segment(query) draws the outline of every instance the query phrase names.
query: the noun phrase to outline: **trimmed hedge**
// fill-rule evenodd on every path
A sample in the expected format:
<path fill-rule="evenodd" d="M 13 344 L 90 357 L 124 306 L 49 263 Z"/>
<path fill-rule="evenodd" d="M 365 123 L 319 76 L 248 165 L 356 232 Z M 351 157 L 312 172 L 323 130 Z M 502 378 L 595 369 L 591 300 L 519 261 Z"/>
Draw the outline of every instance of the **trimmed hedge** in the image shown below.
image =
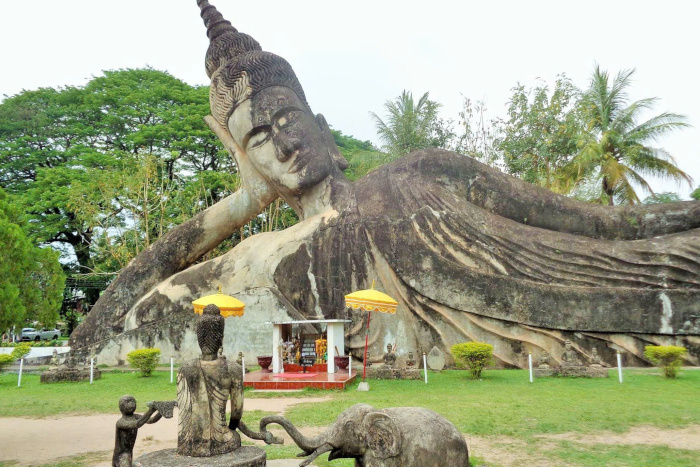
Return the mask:
<path fill-rule="evenodd" d="M 661 368 L 664 372 L 665 377 L 670 378 L 675 378 L 678 370 L 682 364 L 682 357 L 687 351 L 686 347 L 676 346 L 645 346 L 644 355 L 647 358 L 655 365 Z"/>
<path fill-rule="evenodd" d="M 128 362 L 131 367 L 139 370 L 144 377 L 149 377 L 152 371 L 154 370 L 158 363 L 161 352 L 159 348 L 146 348 L 132 351 L 127 354 L 127 358 Z"/>
<path fill-rule="evenodd" d="M 493 345 L 481 342 L 474 341 L 453 345 L 450 351 L 458 367 L 467 368 L 475 379 L 480 378 L 483 369 L 492 362 Z"/>

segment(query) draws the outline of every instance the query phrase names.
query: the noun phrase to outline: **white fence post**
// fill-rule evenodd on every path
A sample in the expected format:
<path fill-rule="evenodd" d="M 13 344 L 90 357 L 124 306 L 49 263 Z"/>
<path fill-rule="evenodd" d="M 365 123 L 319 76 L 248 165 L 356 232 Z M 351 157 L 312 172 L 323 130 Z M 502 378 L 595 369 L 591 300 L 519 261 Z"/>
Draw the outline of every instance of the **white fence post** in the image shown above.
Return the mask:
<path fill-rule="evenodd" d="M 533 383 L 533 374 L 532 359 L 532 355 L 530 351 L 528 354 L 529 375 L 530 384 L 531 383 Z"/>
<path fill-rule="evenodd" d="M 241 358 L 242 374 L 242 382 L 244 382 L 245 376 L 245 361 L 244 357 Z"/>
<path fill-rule="evenodd" d="M 348 371 L 350 377 L 352 374 L 352 357 L 350 354 L 349 359 L 349 364 Z"/>
<path fill-rule="evenodd" d="M 622 383 L 623 381 L 622 368 L 621 355 L 620 351 L 617 351 L 617 360 L 618 368 L 619 382 Z"/>
<path fill-rule="evenodd" d="M 175 358 L 171 357 L 170 362 L 170 383 L 172 384 L 174 380 L 174 359 Z"/>
<path fill-rule="evenodd" d="M 94 358 L 91 357 L 90 360 L 90 384 L 93 384 L 94 370 Z"/>
<path fill-rule="evenodd" d="M 16 386 L 20 387 L 23 368 L 23 359 L 24 361 L 23 357 L 20 361 L 20 366 L 18 376 L 18 385 Z"/>
<path fill-rule="evenodd" d="M 427 360 L 427 356 L 425 352 L 424 351 L 423 356 L 424 372 L 425 384 L 429 383 L 428 382 L 428 373 Z"/>

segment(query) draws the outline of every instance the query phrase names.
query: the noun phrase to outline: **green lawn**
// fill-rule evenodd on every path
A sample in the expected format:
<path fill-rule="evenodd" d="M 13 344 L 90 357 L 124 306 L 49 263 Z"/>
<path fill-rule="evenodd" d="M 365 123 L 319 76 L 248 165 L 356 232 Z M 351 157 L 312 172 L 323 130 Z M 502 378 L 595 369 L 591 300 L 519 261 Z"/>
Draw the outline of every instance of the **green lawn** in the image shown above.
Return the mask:
<path fill-rule="evenodd" d="M 419 381 L 370 381 L 371 390 L 366 393 L 355 391 L 355 387 L 337 394 L 331 402 L 297 405 L 286 414 L 295 423 L 302 425 L 325 425 L 341 412 L 355 403 L 364 402 L 379 407 L 404 406 L 422 406 L 438 412 L 453 422 L 463 432 L 481 436 L 501 435 L 522 437 L 537 434 L 607 430 L 622 432 L 636 425 L 652 425 L 664 428 L 682 427 L 691 424 L 700 424 L 700 371 L 686 369 L 676 381 L 663 378 L 658 370 L 626 371 L 623 385 L 618 382 L 616 373 L 605 379 L 563 378 L 543 378 L 529 384 L 526 370 L 493 370 L 484 372 L 482 380 L 467 379 L 467 372 L 449 371 L 429 375 L 429 384 Z"/>
<path fill-rule="evenodd" d="M 356 403 L 363 402 L 379 407 L 404 406 L 423 406 L 442 414 L 466 434 L 503 443 L 504 449 L 521 450 L 524 442 L 530 454 L 558 465 L 612 465 L 685 466 L 700 465 L 700 452 L 649 445 L 606 445 L 547 439 L 541 436 L 559 433 L 593 433 L 601 431 L 624 432 L 635 426 L 652 426 L 668 429 L 700 424 L 700 370 L 686 369 L 674 380 L 664 379 L 656 369 L 626 371 L 624 384 L 619 384 L 612 369 L 608 379 L 544 378 L 529 384 L 526 372 L 519 370 L 485 371 L 482 380 L 469 379 L 466 372 L 446 371 L 439 374 L 431 373 L 427 385 L 420 381 L 370 381 L 371 391 L 356 392 L 356 384 L 345 391 L 312 391 L 283 394 L 246 392 L 246 397 L 273 397 L 330 396 L 332 400 L 322 403 L 300 404 L 290 409 L 286 414 L 297 426 L 325 426 L 332 422 L 340 412 Z M 175 398 L 175 385 L 169 383 L 169 371 L 156 371 L 149 379 L 130 372 L 107 372 L 91 386 L 87 383 L 40 385 L 38 375 L 24 375 L 22 388 L 16 388 L 16 374 L 0 374 L 0 416 L 35 416 L 97 412 L 116 413 L 119 396 L 128 393 L 134 395 L 142 407 L 149 400 Z M 267 448 L 269 459 L 294 457 L 298 450 L 292 446 L 271 446 Z M 323 457 L 314 462 L 319 466 L 350 467 L 352 462 L 327 462 Z M 266 412 L 249 412 L 244 419 L 253 427 Z M 479 464 L 481 455 L 478 443 L 471 453 Z M 74 465 L 89 465 L 78 461 Z M 497 465 L 487 459 L 489 465 Z"/>

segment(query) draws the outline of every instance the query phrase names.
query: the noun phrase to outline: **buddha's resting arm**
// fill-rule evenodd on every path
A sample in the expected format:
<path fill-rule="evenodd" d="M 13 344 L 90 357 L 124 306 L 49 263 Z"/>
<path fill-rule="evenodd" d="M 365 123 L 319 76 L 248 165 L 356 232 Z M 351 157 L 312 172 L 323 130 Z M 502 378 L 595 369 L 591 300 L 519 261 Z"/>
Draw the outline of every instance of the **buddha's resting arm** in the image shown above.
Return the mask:
<path fill-rule="evenodd" d="M 559 195 L 516 178 L 506 175 L 471 158 L 443 150 L 429 149 L 414 152 L 404 164 L 397 165 L 395 175 L 401 175 L 400 171 L 406 171 L 406 182 L 410 184 L 411 178 L 421 173 L 423 179 L 432 179 L 444 185 L 459 197 L 489 211 L 517 222 L 551 230 L 610 240 L 631 240 L 647 238 L 700 228 L 700 202 L 693 201 L 639 206 L 605 206 L 587 203 Z"/>
<path fill-rule="evenodd" d="M 234 193 L 170 231 L 131 261 L 105 291 L 85 321 L 95 320 L 106 315 L 99 310 L 107 305 L 110 309 L 108 315 L 123 317 L 134 304 L 154 286 L 171 276 L 187 268 L 256 216 L 279 196 L 274 189 L 256 173 L 227 130 L 210 117 L 205 120 L 222 142 L 231 155 L 236 158 L 242 180 L 242 187 Z M 95 324 L 79 327 L 71 336 L 71 345 L 81 347 L 109 336 L 93 333 L 106 327 Z M 123 319 L 114 321 L 123 323 Z M 119 332 L 123 329 L 112 329 Z"/>

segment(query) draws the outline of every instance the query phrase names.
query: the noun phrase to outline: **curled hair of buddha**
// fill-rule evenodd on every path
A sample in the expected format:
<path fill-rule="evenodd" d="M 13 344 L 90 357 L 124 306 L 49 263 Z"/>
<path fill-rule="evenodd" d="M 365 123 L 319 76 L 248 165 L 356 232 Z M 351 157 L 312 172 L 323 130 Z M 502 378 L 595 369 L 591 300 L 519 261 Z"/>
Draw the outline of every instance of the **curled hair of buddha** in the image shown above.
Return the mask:
<path fill-rule="evenodd" d="M 196 332 L 198 343 L 203 354 L 210 355 L 216 355 L 223 342 L 224 330 L 225 322 L 223 317 L 220 313 L 220 309 L 216 305 L 210 304 L 205 307 L 202 314 L 197 322 L 196 328 Z"/>
<path fill-rule="evenodd" d="M 227 121 L 231 114 L 239 104 L 265 88 L 273 86 L 286 86 L 293 90 L 308 108 L 304 92 L 291 66 L 282 58 L 271 53 L 262 51 L 260 45 L 251 37 L 236 30 L 208 0 L 197 0 L 210 42 L 206 55 L 205 62 L 207 74 L 211 78 L 210 101 L 212 115 L 223 127 L 227 126 Z"/>

